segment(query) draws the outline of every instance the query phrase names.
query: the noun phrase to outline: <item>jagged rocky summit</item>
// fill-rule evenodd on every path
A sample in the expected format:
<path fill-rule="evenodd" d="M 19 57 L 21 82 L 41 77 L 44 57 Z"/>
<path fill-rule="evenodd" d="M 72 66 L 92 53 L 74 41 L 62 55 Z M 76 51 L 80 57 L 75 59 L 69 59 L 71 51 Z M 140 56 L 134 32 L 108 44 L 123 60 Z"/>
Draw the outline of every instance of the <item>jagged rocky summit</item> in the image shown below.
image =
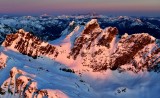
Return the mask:
<path fill-rule="evenodd" d="M 22 29 L 17 32 L 18 33 L 8 35 L 2 45 L 3 46 L 35 58 L 38 56 L 46 56 L 56 60 L 60 61 L 59 59 L 67 60 L 70 59 L 70 62 L 81 62 L 82 67 L 83 66 L 87 66 L 91 68 L 95 71 L 100 71 L 109 69 L 114 70 L 118 69 L 122 71 L 125 70 L 131 70 L 135 72 L 137 72 L 141 70 L 145 70 L 150 71 L 150 70 L 159 71 L 160 55 L 160 47 L 157 43 L 157 39 L 156 39 L 152 36 L 146 33 L 138 33 L 130 35 L 127 34 L 127 33 L 122 36 L 118 36 L 118 29 L 115 27 L 108 27 L 104 29 L 100 28 L 100 27 L 96 19 L 92 19 L 91 21 L 87 23 L 85 27 L 81 26 L 82 25 L 75 26 L 74 24 L 74 27 L 73 31 L 68 30 L 69 33 L 65 33 L 65 34 L 69 34 L 64 39 L 58 38 L 62 41 L 59 42 L 59 46 L 53 44 L 53 45 L 43 41 L 29 33 L 22 30 Z M 71 46 L 67 48 L 65 47 L 64 49 L 64 45 L 63 43 L 65 39 L 65 45 L 68 44 L 66 45 Z M 61 51 L 66 51 L 65 53 Z M 64 56 L 61 58 L 62 54 Z M 67 30 L 64 31 L 67 32 Z"/>
<path fill-rule="evenodd" d="M 47 55 L 51 54 L 53 55 L 54 53 L 55 58 L 58 54 L 58 52 L 53 45 L 51 45 L 46 42 L 41 41 L 38 37 L 35 36 L 28 32 L 26 32 L 22 29 L 21 29 L 15 34 L 11 34 L 7 35 L 6 39 L 5 40 L 2 45 L 4 45 L 6 47 L 12 47 L 13 50 L 17 50 L 21 53 L 25 55 L 32 56 L 34 58 L 35 58 L 40 55 Z"/>

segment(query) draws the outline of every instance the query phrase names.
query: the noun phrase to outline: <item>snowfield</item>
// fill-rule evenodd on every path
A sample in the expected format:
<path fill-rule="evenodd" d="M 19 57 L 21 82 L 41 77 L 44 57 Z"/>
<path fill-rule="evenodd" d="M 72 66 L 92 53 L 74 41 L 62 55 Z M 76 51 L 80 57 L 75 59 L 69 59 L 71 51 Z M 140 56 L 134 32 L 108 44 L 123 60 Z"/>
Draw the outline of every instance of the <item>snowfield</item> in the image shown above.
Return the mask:
<path fill-rule="evenodd" d="M 4 85 L 7 83 L 5 90 L 7 92 L 3 95 L 0 95 L 1 98 L 19 98 L 20 94 L 14 93 L 16 92 L 14 88 L 15 84 L 12 85 L 8 83 L 10 83 L 11 79 L 9 74 L 11 70 L 19 70 L 23 73 L 17 77 L 13 77 L 16 78 L 21 78 L 26 82 L 25 78 L 29 78 L 31 79 L 33 84 L 29 86 L 31 86 L 41 90 L 49 90 L 50 96 L 47 97 L 52 98 L 107 98 L 105 97 L 114 98 L 152 98 L 154 95 L 154 98 L 158 98 L 160 97 L 159 93 L 160 89 L 159 84 L 160 79 L 159 77 L 159 73 L 151 72 L 140 72 L 136 74 L 130 71 L 119 73 L 118 71 L 114 71 L 108 70 L 104 72 L 92 72 L 92 70 L 86 67 L 85 68 L 86 70 L 82 69 L 76 70 L 75 68 L 75 73 L 66 72 L 59 69 L 62 68 L 69 68 L 69 66 L 64 65 L 60 63 L 54 61 L 48 58 L 44 57 L 39 57 L 38 59 L 34 59 L 30 57 L 22 55 L 22 54 L 7 50 L 3 48 L 1 50 L 4 54 L 9 56 L 6 62 L 6 66 L 5 68 L 0 70 L 0 80 L 1 88 L 4 88 Z M 32 98 L 37 96 L 36 94 L 28 93 L 29 98 Z M 12 94 L 7 90 L 11 87 Z M 41 98 L 43 97 L 39 94 L 37 98 Z"/>
<path fill-rule="evenodd" d="M 12 52 L 14 51 L 5 50 L 4 53 L 5 54 L 9 56 L 9 57 L 6 63 L 6 67 L 0 71 L 0 82 L 2 89 L 4 86 L 4 84 L 9 83 L 10 83 L 11 79 L 9 76 L 10 76 L 10 71 L 13 70 L 19 70 L 23 73 L 13 78 L 21 78 L 26 82 L 25 78 L 29 78 L 35 83 L 31 85 L 36 88 L 41 90 L 44 89 L 49 89 L 49 93 L 50 93 L 55 96 L 52 98 L 83 98 L 81 97 L 86 98 L 94 97 L 94 92 L 92 88 L 87 83 L 79 81 L 81 80 L 81 77 L 80 77 L 73 73 L 67 72 L 60 70 L 60 68 L 66 68 L 68 67 L 64 65 L 49 59 L 45 57 L 39 57 L 38 59 L 34 59 L 30 57 L 19 54 L 21 53 Z M 14 88 L 15 86 L 15 84 L 11 86 L 8 86 L 12 84 L 8 84 L 6 87 L 6 94 L 4 95 L 0 95 L 3 98 L 19 98 L 20 95 L 14 93 L 16 92 Z M 13 94 L 11 94 L 8 92 L 7 92 L 9 88 L 13 89 L 14 90 L 11 90 Z M 32 94 L 28 96 L 30 97 L 28 98 L 32 98 L 31 95 L 32 96 L 36 97 L 36 93 L 35 95 Z M 51 98 L 50 95 L 49 98 Z M 14 81 L 16 80 L 11 80 Z M 40 98 L 42 97 L 37 97 Z"/>

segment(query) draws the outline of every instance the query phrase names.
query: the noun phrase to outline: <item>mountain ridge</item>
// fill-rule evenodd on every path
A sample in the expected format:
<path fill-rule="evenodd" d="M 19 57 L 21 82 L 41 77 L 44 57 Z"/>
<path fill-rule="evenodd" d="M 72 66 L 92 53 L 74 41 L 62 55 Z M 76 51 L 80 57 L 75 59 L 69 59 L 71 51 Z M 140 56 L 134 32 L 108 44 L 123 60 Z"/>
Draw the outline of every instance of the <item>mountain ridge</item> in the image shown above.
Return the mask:
<path fill-rule="evenodd" d="M 157 78 L 159 75 L 160 69 L 159 65 L 160 61 L 160 46 L 158 42 L 155 38 L 150 35 L 146 33 L 141 33 L 129 35 L 126 33 L 122 36 L 118 36 L 118 29 L 115 27 L 107 27 L 104 29 L 100 28 L 97 20 L 93 19 L 86 24 L 86 26 L 82 25 L 75 25 L 71 23 L 67 29 L 63 31 L 62 36 L 54 42 L 46 42 L 41 40 L 37 37 L 21 29 L 17 33 L 8 35 L 0 48 L 1 51 L 0 56 L 0 75 L 1 79 L 0 81 L 1 85 L 0 90 L 0 97 L 5 98 L 17 98 L 21 97 L 28 98 L 34 97 L 42 98 L 46 97 L 51 98 L 105 98 L 106 96 L 112 98 L 129 98 L 127 97 L 133 98 L 142 96 L 147 98 L 152 97 L 155 93 L 159 94 L 159 87 L 157 86 L 160 80 Z M 150 90 L 151 86 L 149 85 L 154 85 L 154 90 Z M 141 93 L 145 93 L 148 92 L 147 95 Z M 156 98 L 160 98 L 157 94 Z"/>
<path fill-rule="evenodd" d="M 49 57 L 56 60 L 59 56 L 64 54 L 59 52 L 61 50 L 69 52 L 64 55 L 63 59 L 74 59 L 70 62 L 76 62 L 77 58 L 81 58 L 82 60 L 82 65 L 91 67 L 94 71 L 107 70 L 108 68 L 114 70 L 118 69 L 123 65 L 131 66 L 136 68 L 139 69 L 135 71 L 143 70 L 140 68 L 143 67 L 147 67 L 148 71 L 150 69 L 149 64 L 154 62 L 155 67 L 158 63 L 159 65 L 159 58 L 160 54 L 159 47 L 156 43 L 156 39 L 148 34 L 146 33 L 142 33 L 130 35 L 125 34 L 120 39 L 117 35 L 119 30 L 115 27 L 108 27 L 105 29 L 101 29 L 96 19 L 92 19 L 91 21 L 87 23 L 83 31 L 79 32 L 81 36 L 76 36 L 73 42 L 67 42 L 66 45 L 73 44 L 69 47 L 65 49 L 63 49 L 63 45 L 58 46 L 56 45 L 51 45 L 42 41 L 36 37 L 35 38 L 32 34 L 26 33 L 22 30 L 19 30 L 18 33 L 10 35 L 7 36 L 5 41 L 3 42 L 2 46 L 9 47 L 13 47 L 13 49 L 17 50 L 21 53 L 26 54 L 35 58 L 42 55 Z M 19 37 L 20 37 L 18 41 L 16 43 L 16 45 L 15 45 L 11 43 Z M 139 59 L 141 59 L 142 60 L 138 60 L 140 54 L 144 57 Z M 76 28 L 78 26 L 74 26 L 76 30 Z M 74 33 L 74 29 L 72 29 L 73 31 L 73 35 Z M 146 52 L 145 49 L 149 49 Z M 72 36 L 70 34 L 69 38 Z M 152 60 L 156 60 L 157 61 L 152 61 Z M 28 45 L 30 45 L 29 47 L 28 49 Z M 77 31 L 78 32 L 79 28 Z M 142 52 L 144 53 L 139 53 Z"/>

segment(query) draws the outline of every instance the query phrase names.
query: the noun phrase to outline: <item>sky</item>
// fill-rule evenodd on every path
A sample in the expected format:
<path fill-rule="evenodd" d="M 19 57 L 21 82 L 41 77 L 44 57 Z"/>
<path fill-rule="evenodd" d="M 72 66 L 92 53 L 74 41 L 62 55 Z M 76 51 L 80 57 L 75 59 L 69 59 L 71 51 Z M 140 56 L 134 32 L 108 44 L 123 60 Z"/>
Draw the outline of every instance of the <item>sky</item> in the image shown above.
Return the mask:
<path fill-rule="evenodd" d="M 94 12 L 101 14 L 112 15 L 127 15 L 138 16 L 136 15 L 143 16 L 160 16 L 160 0 L 0 0 L 0 14 L 17 15 L 34 15 L 49 14 L 53 15 L 66 14 L 78 14 Z"/>

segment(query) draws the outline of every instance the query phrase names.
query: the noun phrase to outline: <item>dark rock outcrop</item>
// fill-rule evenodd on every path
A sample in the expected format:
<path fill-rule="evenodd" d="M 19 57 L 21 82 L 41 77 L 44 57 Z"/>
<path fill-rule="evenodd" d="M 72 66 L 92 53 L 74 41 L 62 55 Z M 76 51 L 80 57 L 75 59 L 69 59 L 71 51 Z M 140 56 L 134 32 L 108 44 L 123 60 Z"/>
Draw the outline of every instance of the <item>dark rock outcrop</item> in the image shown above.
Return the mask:
<path fill-rule="evenodd" d="M 87 27 L 86 25 L 86 27 L 82 33 L 82 35 L 75 40 L 74 45 L 74 46 L 71 50 L 71 51 L 70 55 L 73 56 L 74 59 L 76 59 L 80 52 L 80 51 L 83 47 L 83 44 L 84 46 L 87 42 L 87 47 L 85 48 L 89 49 L 91 45 L 93 40 L 97 38 L 97 37 L 101 32 L 102 31 L 98 32 L 94 32 L 94 31 L 96 28 L 100 28 L 98 23 L 97 22 L 93 20 L 94 22 L 90 24 L 89 23 Z"/>
<path fill-rule="evenodd" d="M 88 23 L 86 27 L 82 33 L 80 37 L 78 37 L 75 41 L 72 49 L 71 50 L 70 57 L 71 55 L 75 61 L 78 56 L 79 56 L 83 59 L 82 64 L 82 65 L 91 67 L 94 71 L 107 70 L 108 68 L 112 70 L 121 69 L 122 69 L 121 66 L 128 66 L 126 70 L 130 69 L 135 71 L 135 72 L 146 69 L 148 70 L 156 68 L 160 68 L 158 67 L 157 67 L 160 61 L 160 54 L 159 47 L 156 43 L 156 39 L 150 35 L 146 33 L 135 34 L 129 35 L 126 34 L 120 38 L 118 36 L 118 29 L 115 27 L 109 27 L 105 29 L 104 30 L 100 28 L 98 22 L 97 24 L 97 20 L 92 20 L 92 21 Z M 131 65 L 134 68 L 130 68 Z"/>
<path fill-rule="evenodd" d="M 20 30 L 16 33 L 15 34 L 11 34 L 7 35 L 6 39 L 5 40 L 2 45 L 6 47 L 12 47 L 10 46 L 15 47 L 13 48 L 17 50 L 21 53 L 25 55 L 32 56 L 30 57 L 37 58 L 37 56 L 44 55 L 54 55 L 54 57 L 57 57 L 58 56 L 58 52 L 54 46 L 42 41 L 37 37 L 33 35 L 28 32 L 26 32 L 21 29 L 22 30 Z"/>
<path fill-rule="evenodd" d="M 18 95 L 21 98 L 25 98 L 38 97 L 42 98 L 45 97 L 50 98 L 55 96 L 55 94 L 53 93 L 48 93 L 49 91 L 51 92 L 51 90 L 45 89 L 38 89 L 37 84 L 37 82 L 35 81 L 30 77 L 25 76 L 23 71 L 18 69 L 15 67 L 13 67 L 10 72 L 10 77 L 5 81 L 4 82 L 1 87 L 0 90 L 0 94 L 3 95 L 6 93 L 16 96 L 14 95 Z"/>

